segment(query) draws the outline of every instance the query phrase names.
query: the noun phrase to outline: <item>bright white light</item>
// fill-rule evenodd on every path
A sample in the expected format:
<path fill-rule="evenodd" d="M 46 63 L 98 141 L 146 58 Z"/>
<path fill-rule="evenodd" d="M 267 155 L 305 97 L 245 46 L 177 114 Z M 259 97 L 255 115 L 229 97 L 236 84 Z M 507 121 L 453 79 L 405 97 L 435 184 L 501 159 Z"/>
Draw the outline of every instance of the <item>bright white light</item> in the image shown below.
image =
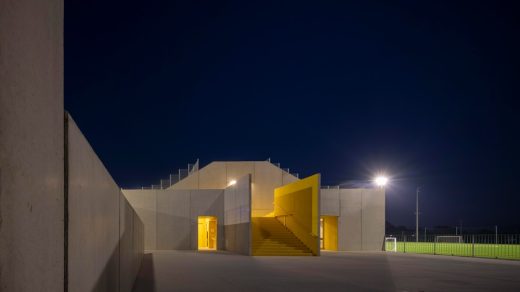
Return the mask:
<path fill-rule="evenodd" d="M 231 186 L 236 184 L 238 182 L 235 180 L 231 180 L 230 182 L 229 180 L 228 186 Z"/>
<path fill-rule="evenodd" d="M 388 182 L 388 178 L 384 176 L 377 176 L 374 181 L 376 185 L 380 187 L 384 187 Z"/>

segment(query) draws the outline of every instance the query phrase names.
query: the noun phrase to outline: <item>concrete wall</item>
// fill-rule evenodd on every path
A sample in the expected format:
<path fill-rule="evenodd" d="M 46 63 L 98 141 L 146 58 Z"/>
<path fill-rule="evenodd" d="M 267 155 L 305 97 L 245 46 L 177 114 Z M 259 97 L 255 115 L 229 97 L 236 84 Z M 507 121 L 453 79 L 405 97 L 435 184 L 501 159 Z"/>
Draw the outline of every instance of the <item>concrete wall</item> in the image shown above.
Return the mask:
<path fill-rule="evenodd" d="M 299 179 L 267 161 L 233 161 L 231 162 L 212 162 L 171 187 L 170 189 L 180 190 L 203 189 L 224 189 L 228 186 L 230 181 L 235 180 L 248 174 L 252 175 L 252 217 L 264 216 L 274 211 L 273 207 L 274 189 L 281 186 L 298 180 Z"/>
<path fill-rule="evenodd" d="M 362 206 L 361 202 L 362 190 L 360 189 L 340 190 L 339 198 L 340 202 L 340 216 L 338 219 L 338 249 L 341 250 L 354 251 L 363 250 L 362 241 Z"/>
<path fill-rule="evenodd" d="M 198 216 L 216 216 L 218 225 L 217 234 L 217 249 L 225 249 L 224 234 L 224 190 L 213 190 L 209 189 L 199 190 L 179 190 L 169 189 L 167 190 L 123 190 L 123 193 L 136 212 L 143 221 L 145 230 L 144 246 L 145 250 L 166 250 L 177 249 L 196 250 L 198 246 L 197 234 L 198 230 Z"/>
<path fill-rule="evenodd" d="M 260 162 L 255 164 L 252 191 L 252 217 L 258 217 L 265 216 L 273 212 L 274 212 L 274 191 L 277 187 L 281 187 L 283 184 L 284 171 L 268 162 Z"/>
<path fill-rule="evenodd" d="M 382 250 L 383 248 L 385 232 L 385 193 L 383 189 L 363 189 L 361 198 L 362 210 L 362 244 L 363 250 Z"/>
<path fill-rule="evenodd" d="M 1 0 L 0 5 L 0 291 L 116 291 L 130 291 L 139 267 L 142 254 L 142 224 L 128 204 L 122 205 L 120 189 L 115 184 L 75 125 L 68 131 L 64 120 L 63 97 L 63 0 L 38 1 L 34 0 Z M 123 228 L 119 225 L 121 211 L 126 215 L 122 218 Z"/>
<path fill-rule="evenodd" d="M 120 189 L 110 175 L 70 116 L 66 120 L 67 141 L 68 207 L 68 283 L 69 291 L 131 291 L 141 260 L 143 248 L 142 225 L 138 217 L 122 195 Z"/>
<path fill-rule="evenodd" d="M 64 291 L 64 177 L 63 92 L 63 0 L 1 0 L 0 5 L 0 291 Z"/>
<path fill-rule="evenodd" d="M 132 291 L 133 285 L 140 269 L 144 248 L 144 226 L 142 222 L 122 193 L 119 192 L 120 209 L 119 210 L 120 217 L 119 234 L 119 271 L 120 291 Z"/>
<path fill-rule="evenodd" d="M 190 202 L 191 198 L 189 190 L 169 190 L 165 191 L 157 191 L 157 222 L 156 226 L 157 234 L 157 249 L 162 250 L 176 250 L 174 249 L 184 250 L 191 249 L 191 235 L 192 229 L 190 217 Z"/>
<path fill-rule="evenodd" d="M 338 189 L 321 189 L 320 196 L 321 194 L 320 203 L 320 211 L 321 215 L 338 216 L 340 215 L 340 211 L 339 196 L 340 190 Z"/>
<path fill-rule="evenodd" d="M 247 255 L 251 255 L 251 175 L 247 175 L 237 180 L 236 184 L 225 189 L 224 194 L 224 215 L 225 249 L 237 253 Z"/>
<path fill-rule="evenodd" d="M 158 190 L 121 190 L 129 202 L 142 221 L 144 225 L 144 250 L 157 250 L 157 237 L 156 233 L 157 229 L 157 194 Z"/>
<path fill-rule="evenodd" d="M 321 189 L 321 215 L 338 216 L 338 250 L 347 250 L 351 251 L 362 250 L 381 250 L 384 241 L 385 227 L 385 193 L 384 189 Z"/>

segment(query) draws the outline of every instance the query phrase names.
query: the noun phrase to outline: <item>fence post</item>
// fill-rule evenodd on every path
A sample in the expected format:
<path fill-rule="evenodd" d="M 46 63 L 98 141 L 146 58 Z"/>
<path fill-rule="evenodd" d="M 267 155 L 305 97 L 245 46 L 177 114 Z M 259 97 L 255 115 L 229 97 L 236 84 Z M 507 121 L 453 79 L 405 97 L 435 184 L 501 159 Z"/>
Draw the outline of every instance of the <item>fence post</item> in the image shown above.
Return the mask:
<path fill-rule="evenodd" d="M 406 253 L 406 235 L 404 235 L 404 251 L 402 252 Z"/>
<path fill-rule="evenodd" d="M 438 237 L 434 236 L 434 249 L 433 254 L 436 255 L 436 244 L 437 238 Z"/>
<path fill-rule="evenodd" d="M 476 236 L 472 235 L 472 257 L 476 256 L 475 255 L 475 237 Z"/>

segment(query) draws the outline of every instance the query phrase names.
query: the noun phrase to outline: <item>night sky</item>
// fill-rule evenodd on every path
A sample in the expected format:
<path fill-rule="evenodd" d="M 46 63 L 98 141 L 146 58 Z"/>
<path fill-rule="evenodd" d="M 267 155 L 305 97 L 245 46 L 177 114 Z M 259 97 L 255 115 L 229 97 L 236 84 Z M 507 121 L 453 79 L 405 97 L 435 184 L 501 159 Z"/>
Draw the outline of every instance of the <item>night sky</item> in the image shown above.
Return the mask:
<path fill-rule="evenodd" d="M 393 179 L 387 190 L 387 220 L 396 225 L 414 226 L 415 188 L 421 185 L 421 226 L 458 225 L 461 219 L 464 227 L 501 227 L 520 223 L 519 205 L 520 123 L 517 118 L 519 93 L 520 11 L 513 1 L 430 1 L 372 2 L 368 1 L 258 2 L 182 1 L 68 1 L 65 5 L 65 105 L 117 183 L 126 188 L 152 184 L 199 158 L 202 166 L 214 160 L 264 160 L 269 157 L 303 176 L 318 172 L 322 174 L 322 185 L 362 186 L 367 184 L 377 172 L 384 171 Z"/>

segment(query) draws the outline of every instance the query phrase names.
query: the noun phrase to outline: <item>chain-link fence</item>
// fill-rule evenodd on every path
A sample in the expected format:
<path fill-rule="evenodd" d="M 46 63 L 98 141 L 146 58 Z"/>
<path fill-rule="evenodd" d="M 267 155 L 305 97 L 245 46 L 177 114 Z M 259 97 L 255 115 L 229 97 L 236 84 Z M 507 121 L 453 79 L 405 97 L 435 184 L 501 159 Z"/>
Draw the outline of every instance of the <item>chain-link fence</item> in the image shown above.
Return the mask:
<path fill-rule="evenodd" d="M 463 235 L 443 234 L 422 236 L 417 240 L 415 236 L 405 235 L 387 235 L 385 241 L 385 250 L 407 253 L 413 253 L 439 255 L 446 255 L 472 257 L 491 258 L 520 260 L 520 234 L 467 234 Z"/>

